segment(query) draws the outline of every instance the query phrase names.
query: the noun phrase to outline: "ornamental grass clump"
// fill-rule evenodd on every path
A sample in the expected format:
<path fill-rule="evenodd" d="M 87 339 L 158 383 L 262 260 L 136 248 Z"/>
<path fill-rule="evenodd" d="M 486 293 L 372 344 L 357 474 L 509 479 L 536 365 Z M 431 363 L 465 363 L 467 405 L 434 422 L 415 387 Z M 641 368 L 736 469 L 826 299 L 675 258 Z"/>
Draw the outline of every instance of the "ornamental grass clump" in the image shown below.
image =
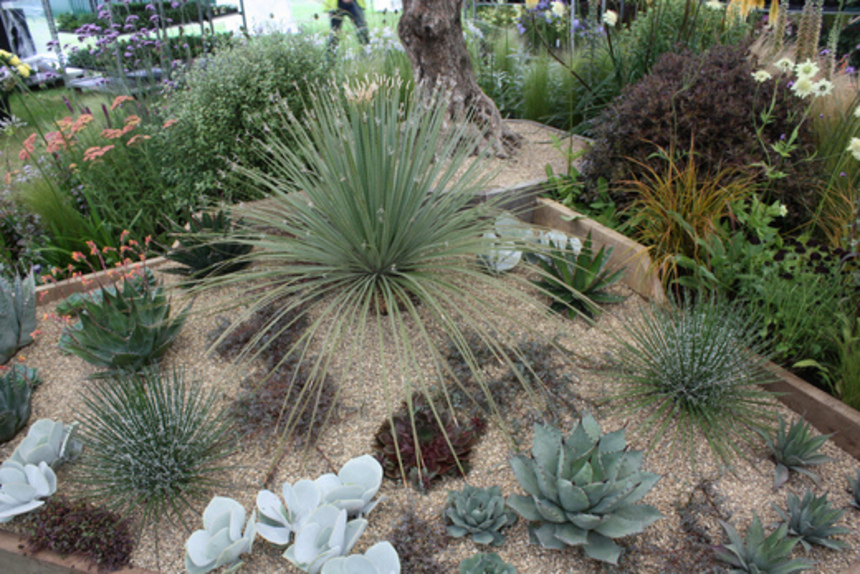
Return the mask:
<path fill-rule="evenodd" d="M 216 407 L 217 395 L 204 391 L 198 384 L 188 385 L 181 371 L 170 375 L 146 371 L 92 382 L 82 397 L 84 408 L 80 416 L 83 437 L 87 448 L 81 461 L 82 479 L 92 497 L 103 501 L 122 514 L 139 510 L 143 525 L 156 522 L 163 518 L 182 520 L 182 511 L 195 508 L 194 502 L 204 497 L 212 487 L 220 484 L 216 473 L 224 468 L 223 459 L 235 450 L 229 434 L 229 417 Z"/>
<path fill-rule="evenodd" d="M 627 325 L 625 338 L 619 337 L 617 378 L 623 386 L 616 396 L 620 407 L 625 412 L 644 411 L 647 415 L 639 430 L 644 433 L 653 433 L 655 446 L 667 438 L 695 462 L 695 440 L 701 436 L 705 438 L 713 454 L 729 465 L 735 455 L 742 455 L 740 443 L 752 441 L 758 431 L 770 428 L 772 395 L 758 386 L 772 381 L 772 376 L 764 368 L 766 349 L 758 334 L 755 324 L 748 321 L 737 307 L 716 299 L 699 298 L 693 303 L 687 302 L 677 306 L 651 307 Z"/>
<path fill-rule="evenodd" d="M 296 119 L 287 109 L 281 121 L 269 125 L 270 134 L 258 148 L 267 164 L 265 171 L 237 167 L 237 172 L 272 196 L 265 205 L 247 206 L 240 213 L 251 227 L 269 230 L 266 234 L 238 239 L 256 248 L 245 257 L 259 264 L 227 276 L 207 279 L 201 288 L 228 285 L 247 286 L 245 318 L 272 302 L 280 302 L 279 316 L 295 311 L 309 324 L 283 358 L 313 341 L 320 347 L 302 396 L 318 397 L 318 386 L 335 358 L 345 373 L 355 368 L 358 358 L 373 359 L 380 366 L 389 412 L 416 392 L 431 398 L 430 388 L 449 371 L 441 347 L 451 339 L 472 366 L 477 364 L 465 341 L 471 332 L 505 364 L 512 364 L 511 324 L 534 334 L 534 314 L 550 316 L 547 306 L 516 284 L 526 286 L 525 277 L 502 277 L 489 273 L 479 259 L 494 247 L 485 235 L 493 231 L 501 199 L 474 203 L 475 192 L 487 186 L 486 151 L 472 157 L 483 137 L 463 117 L 450 118 L 444 93 L 427 99 L 416 94 L 402 100 L 399 80 L 371 79 L 346 89 L 331 85 L 312 96 L 313 112 Z M 274 328 L 275 318 L 252 337 L 246 352 L 258 352 Z M 368 358 L 364 345 L 368 339 L 378 344 L 379 352 Z M 442 405 L 449 393 L 445 385 L 431 401 Z M 286 416 L 284 433 L 290 433 L 298 415 Z M 439 409 L 430 408 L 430 416 L 440 422 Z M 512 243 L 525 245 L 525 239 L 510 238 Z"/>

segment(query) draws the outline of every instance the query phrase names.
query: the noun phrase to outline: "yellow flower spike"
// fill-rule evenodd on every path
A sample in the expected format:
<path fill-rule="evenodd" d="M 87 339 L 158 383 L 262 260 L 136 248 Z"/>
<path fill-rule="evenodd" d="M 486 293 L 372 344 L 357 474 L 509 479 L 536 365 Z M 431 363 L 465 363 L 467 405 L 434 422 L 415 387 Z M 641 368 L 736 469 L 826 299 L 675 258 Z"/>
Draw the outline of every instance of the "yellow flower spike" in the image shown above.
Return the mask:
<path fill-rule="evenodd" d="M 22 63 L 18 57 L 19 56 L 12 56 L 8 61 L 9 65 L 14 66 L 18 66 L 22 64 Z"/>
<path fill-rule="evenodd" d="M 20 65 L 16 66 L 16 69 L 20 75 L 24 78 L 28 78 L 30 74 L 30 67 L 25 64 Z"/>

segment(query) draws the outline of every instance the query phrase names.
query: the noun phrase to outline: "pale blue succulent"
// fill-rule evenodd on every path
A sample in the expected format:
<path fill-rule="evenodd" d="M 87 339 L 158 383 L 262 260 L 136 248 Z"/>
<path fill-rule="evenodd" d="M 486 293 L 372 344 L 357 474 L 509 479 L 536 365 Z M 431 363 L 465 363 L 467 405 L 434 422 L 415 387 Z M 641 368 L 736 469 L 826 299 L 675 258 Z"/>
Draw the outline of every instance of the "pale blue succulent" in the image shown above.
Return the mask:
<path fill-rule="evenodd" d="M 204 529 L 195 531 L 186 542 L 185 566 L 188 574 L 203 574 L 217 568 L 228 565 L 224 572 L 234 572 L 242 566 L 240 555 L 251 552 L 255 534 L 255 515 L 253 511 L 246 524 L 244 508 L 235 500 L 224 497 L 214 497 L 203 513 Z"/>
<path fill-rule="evenodd" d="M 533 235 L 530 228 L 511 214 L 504 214 L 497 218 L 494 227 L 494 231 L 488 231 L 483 236 L 491 246 L 485 255 L 481 256 L 481 261 L 488 267 L 496 272 L 504 272 L 514 268 L 520 261 L 522 257 L 521 246 L 526 238 Z"/>
<path fill-rule="evenodd" d="M 258 520 L 257 525 L 257 531 L 265 540 L 278 545 L 288 545 L 292 532 L 298 532 L 304 524 L 310 514 L 319 507 L 322 497 L 319 487 L 315 482 L 308 480 L 300 480 L 294 485 L 285 482 L 282 488 L 283 498 L 286 504 L 282 503 L 275 493 L 268 490 L 259 491 L 257 497 Z"/>
<path fill-rule="evenodd" d="M 310 515 L 302 528 L 297 533 L 294 541 L 283 556 L 301 570 L 310 574 L 317 574 L 328 560 L 340 556 L 347 556 L 368 524 L 363 517 L 347 521 L 347 511 L 332 505 L 322 505 Z"/>
<path fill-rule="evenodd" d="M 337 557 L 327 561 L 322 568 L 321 574 L 400 574 L 401 568 L 398 554 L 392 545 L 387 540 L 371 546 L 363 555 L 354 555 L 346 557 Z"/>
<path fill-rule="evenodd" d="M 282 489 L 284 503 L 279 499 L 275 493 L 265 490 L 258 492 L 257 503 L 259 514 L 257 528 L 260 535 L 272 544 L 283 545 L 289 544 L 291 533 L 300 531 L 308 516 L 321 505 L 330 504 L 347 511 L 349 518 L 368 514 L 380 500 L 373 501 L 381 485 L 383 473 L 380 463 L 371 455 L 363 455 L 347 462 L 336 475 L 332 473 L 322 475 L 314 481 L 300 480 L 293 485 L 285 482 Z"/>
<path fill-rule="evenodd" d="M 29 464 L 23 465 L 9 459 L 0 466 L 0 523 L 9 522 L 13 517 L 33 510 L 44 504 L 44 498 L 50 496 L 56 492 L 57 480 L 55 474 L 48 464 L 41 462 L 37 465 Z"/>
<path fill-rule="evenodd" d="M 48 419 L 40 419 L 30 427 L 27 435 L 11 455 L 9 460 L 14 461 L 22 465 L 37 465 L 43 461 L 54 468 L 65 461 L 74 459 L 82 450 L 82 444 L 74 438 L 76 424 L 67 425 Z"/>

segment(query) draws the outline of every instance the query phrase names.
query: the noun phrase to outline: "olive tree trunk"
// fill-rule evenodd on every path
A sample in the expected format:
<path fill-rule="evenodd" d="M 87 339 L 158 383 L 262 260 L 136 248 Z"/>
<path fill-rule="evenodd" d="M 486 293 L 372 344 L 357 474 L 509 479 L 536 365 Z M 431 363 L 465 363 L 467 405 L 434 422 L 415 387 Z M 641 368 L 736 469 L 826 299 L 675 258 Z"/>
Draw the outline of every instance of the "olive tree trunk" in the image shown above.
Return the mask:
<path fill-rule="evenodd" d="M 463 0 L 403 0 L 403 9 L 398 28 L 398 34 L 412 64 L 414 79 L 419 89 L 428 92 L 438 89 L 446 90 L 451 93 L 450 112 L 452 117 L 460 117 L 463 112 L 470 111 L 475 122 L 485 131 L 485 144 L 491 146 L 497 156 L 506 157 L 519 143 L 520 137 L 504 124 L 496 105 L 482 90 L 477 83 L 463 36 L 462 21 L 461 17 Z"/>

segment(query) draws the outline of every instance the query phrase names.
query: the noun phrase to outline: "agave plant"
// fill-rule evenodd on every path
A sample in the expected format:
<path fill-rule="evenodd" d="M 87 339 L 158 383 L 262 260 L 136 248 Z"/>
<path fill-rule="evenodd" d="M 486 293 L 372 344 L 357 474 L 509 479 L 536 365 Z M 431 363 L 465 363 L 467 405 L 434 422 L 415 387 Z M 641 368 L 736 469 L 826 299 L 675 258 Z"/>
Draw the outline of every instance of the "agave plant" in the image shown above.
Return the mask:
<path fill-rule="evenodd" d="M 776 506 L 776 510 L 788 527 L 788 534 L 798 537 L 806 552 L 814 544 L 837 550 L 848 548 L 847 544 L 841 541 L 832 539 L 831 537 L 851 533 L 849 529 L 834 525 L 844 516 L 844 510 L 831 508 L 826 493 L 818 497 L 807 489 L 802 500 L 795 493 L 790 493 L 787 499 L 787 511 Z"/>
<path fill-rule="evenodd" d="M 607 265 L 615 248 L 603 246 L 595 255 L 592 248 L 592 240 L 590 232 L 582 246 L 577 238 L 570 238 L 570 248 L 568 248 L 568 238 L 564 235 L 564 240 L 560 241 L 561 232 L 555 232 L 556 235 L 548 235 L 548 241 L 552 247 L 548 257 L 537 258 L 547 274 L 535 283 L 554 297 L 553 309 L 565 313 L 573 320 L 580 313 L 591 319 L 599 312 L 599 304 L 619 303 L 625 300 L 624 296 L 607 291 L 608 287 L 612 286 L 623 278 L 627 268 L 612 270 Z"/>
<path fill-rule="evenodd" d="M 734 527 L 726 522 L 720 521 L 729 539 L 729 543 L 715 549 L 715 557 L 733 567 L 732 572 L 758 574 L 767 572 L 785 574 L 802 571 L 812 568 L 812 563 L 804 559 L 791 559 L 790 555 L 798 540 L 787 538 L 787 525 L 783 524 L 777 530 L 766 536 L 759 518 L 754 514 L 753 520 L 747 531 L 745 540 L 740 537 Z"/>
<path fill-rule="evenodd" d="M 66 329 L 66 336 L 60 340 L 60 347 L 94 365 L 108 369 L 98 376 L 105 376 L 118 371 L 138 371 L 160 359 L 168 349 L 183 326 L 191 305 L 191 302 L 174 317 L 170 319 L 171 303 L 167 298 L 162 287 L 152 287 L 149 282 L 125 281 L 122 288 L 112 294 L 104 289 L 102 302 L 84 300 L 78 323 Z"/>
<path fill-rule="evenodd" d="M 616 565 L 622 549 L 612 540 L 640 532 L 663 516 L 653 506 L 637 504 L 659 480 L 659 475 L 641 471 L 642 452 L 628 450 L 623 429 L 604 435 L 592 415 L 585 414 L 569 436 L 565 437 L 557 428 L 536 424 L 534 428 L 533 459 L 518 454 L 510 460 L 515 476 L 528 495 L 510 495 L 508 505 L 530 522 L 528 529 L 532 541 L 546 548 L 563 549 L 567 546 L 582 546 L 588 557 Z"/>
<path fill-rule="evenodd" d="M 321 574 L 400 574 L 401 568 L 399 557 L 393 546 L 387 540 L 371 546 L 363 555 L 354 555 L 347 557 L 336 557 L 329 560 L 322 566 Z"/>
<path fill-rule="evenodd" d="M 851 503 L 854 508 L 860 509 L 860 471 L 858 471 L 855 477 L 852 480 L 849 476 L 849 492 L 851 493 L 852 497 Z"/>
<path fill-rule="evenodd" d="M 185 566 L 188 574 L 202 574 L 223 566 L 229 566 L 223 572 L 236 572 L 241 566 L 240 556 L 251 552 L 255 534 L 255 515 L 253 511 L 246 524 L 244 508 L 237 501 L 224 497 L 214 497 L 203 513 L 203 529 L 195 531 L 186 542 Z"/>
<path fill-rule="evenodd" d="M 514 523 L 517 517 L 515 513 L 506 508 L 506 503 L 498 486 L 493 486 L 487 489 L 478 488 L 467 485 L 460 492 L 449 491 L 447 507 L 444 514 L 453 523 L 446 528 L 449 535 L 458 538 L 471 534 L 474 542 L 481 544 L 490 544 L 496 546 L 502 545 L 506 539 L 500 530 Z"/>
<path fill-rule="evenodd" d="M 37 465 L 31 464 L 23 465 L 11 460 L 6 460 L 0 467 L 0 512 L 0 523 L 9 522 L 13 517 L 33 510 L 44 504 L 43 498 L 50 496 L 56 492 L 56 475 L 48 464 L 41 462 Z"/>
<path fill-rule="evenodd" d="M 0 375 L 0 443 L 7 442 L 16 436 L 20 430 L 24 428 L 29 420 L 31 412 L 31 396 L 33 388 L 41 382 L 37 375 L 36 370 L 16 363 Z"/>
<path fill-rule="evenodd" d="M 68 460 L 72 460 L 78 456 L 82 449 L 82 444 L 76 437 L 77 424 L 66 425 L 61 422 L 53 421 L 49 419 L 41 419 L 32 425 L 26 436 L 13 452 L 9 459 L 22 465 L 37 465 L 44 462 L 53 468 Z"/>
<path fill-rule="evenodd" d="M 517 568 L 503 561 L 499 555 L 495 553 L 481 553 L 462 560 L 459 567 L 459 574 L 517 574 Z"/>
<path fill-rule="evenodd" d="M 722 300 L 703 297 L 677 306 L 653 306 L 626 326 L 627 337 L 619 337 L 616 376 L 624 386 L 616 397 L 624 412 L 643 411 L 647 415 L 639 430 L 644 434 L 653 432 L 653 443 L 659 444 L 672 428 L 671 441 L 695 463 L 695 439 L 703 435 L 714 454 L 725 464 L 731 465 L 735 456 L 744 456 L 741 443 L 750 443 L 758 437 L 757 433 L 771 428 L 773 395 L 760 387 L 774 379 L 764 366 L 767 349 L 754 322 L 747 320 L 739 308 Z"/>
<path fill-rule="evenodd" d="M 380 500 L 371 501 L 380 488 L 383 473 L 380 463 L 370 455 L 362 455 L 347 462 L 336 475 L 331 473 L 322 475 L 314 481 L 300 480 L 294 486 L 284 482 L 282 490 L 286 507 L 272 491 L 264 490 L 257 493 L 257 507 L 259 511 L 258 533 L 272 544 L 284 545 L 288 544 L 291 533 L 300 531 L 309 515 L 322 504 L 330 504 L 347 511 L 349 517 L 363 516 L 369 513 Z"/>
<path fill-rule="evenodd" d="M 10 282 L 0 273 L 0 364 L 7 362 L 22 347 L 33 341 L 32 333 L 36 330 L 35 303 L 35 281 L 32 273 L 23 279 L 18 275 Z"/>
<path fill-rule="evenodd" d="M 778 420 L 778 428 L 775 436 L 765 433 L 761 433 L 776 463 L 774 479 L 774 489 L 778 489 L 788 480 L 790 471 L 796 471 L 809 477 L 818 484 L 819 476 L 805 467 L 820 465 L 833 460 L 818 451 L 831 435 L 812 436 L 812 426 L 801 418 L 797 419 L 788 427 L 786 422 L 780 414 Z"/>
<path fill-rule="evenodd" d="M 450 120 L 445 93 L 429 99 L 415 94 L 405 100 L 398 80 L 369 80 L 361 98 L 347 96 L 339 86 L 328 86 L 314 94 L 313 113 L 297 119 L 285 110 L 284 117 L 260 145 L 260 156 L 267 164 L 266 172 L 237 169 L 270 197 L 264 205 L 242 207 L 241 214 L 251 228 L 272 231 L 240 239 L 255 248 L 246 259 L 265 262 L 227 276 L 206 279 L 200 289 L 231 284 L 247 289 L 247 297 L 236 297 L 236 305 L 247 305 L 247 315 L 277 300 L 285 313 L 295 310 L 309 322 L 294 350 L 310 340 L 320 341 L 319 367 L 306 388 L 307 396 L 315 396 L 334 356 L 342 357 L 345 371 L 353 367 L 367 338 L 380 339 L 379 353 L 395 348 L 395 359 L 380 357 L 382 384 L 387 386 L 393 410 L 416 391 L 428 394 L 446 368 L 440 347 L 450 340 L 471 360 L 465 334 L 472 332 L 498 356 L 512 358 L 511 321 L 544 342 L 548 339 L 518 310 L 524 306 L 543 314 L 549 310 L 533 292 L 518 288 L 528 278 L 487 273 L 479 258 L 496 246 L 483 235 L 495 231 L 495 221 L 508 197 L 474 202 L 475 192 L 486 188 L 492 174 L 487 171 L 486 154 L 470 157 L 481 137 L 465 123 Z M 285 415 L 284 437 L 290 436 L 300 413 Z M 511 239 L 514 248 L 525 247 L 525 239 Z M 257 339 L 262 343 L 272 324 L 265 326 Z M 405 332 L 416 333 L 416 340 L 404 340 Z M 395 464 L 410 457 L 391 457 Z M 287 446 L 283 440 L 274 457 Z M 254 291 L 249 285 L 266 287 Z M 531 381 L 518 381 L 527 388 Z"/>
<path fill-rule="evenodd" d="M 205 211 L 199 215 L 190 214 L 187 226 L 176 231 L 180 245 L 167 253 L 166 258 L 181 265 L 177 268 L 167 268 L 166 272 L 185 276 L 191 281 L 197 281 L 210 275 L 228 274 L 244 268 L 250 263 L 241 257 L 252 251 L 251 245 L 230 239 L 235 227 L 241 228 L 244 223 L 240 220 L 234 224 L 228 210 L 220 209 L 214 215 Z"/>
<path fill-rule="evenodd" d="M 297 532 L 294 543 L 286 549 L 284 556 L 299 569 L 310 574 L 318 574 L 325 562 L 335 557 L 348 555 L 367 525 L 367 521 L 361 517 L 347 521 L 347 511 L 331 505 L 323 505 L 312 512 L 301 529 Z"/>
<path fill-rule="evenodd" d="M 452 414 L 418 395 L 410 404 L 406 404 L 379 428 L 376 434 L 374 448 L 383 467 L 386 476 L 393 479 L 408 478 L 417 486 L 426 489 L 434 479 L 457 472 L 467 473 L 470 453 L 485 425 L 484 421 L 477 417 L 458 425 Z"/>

